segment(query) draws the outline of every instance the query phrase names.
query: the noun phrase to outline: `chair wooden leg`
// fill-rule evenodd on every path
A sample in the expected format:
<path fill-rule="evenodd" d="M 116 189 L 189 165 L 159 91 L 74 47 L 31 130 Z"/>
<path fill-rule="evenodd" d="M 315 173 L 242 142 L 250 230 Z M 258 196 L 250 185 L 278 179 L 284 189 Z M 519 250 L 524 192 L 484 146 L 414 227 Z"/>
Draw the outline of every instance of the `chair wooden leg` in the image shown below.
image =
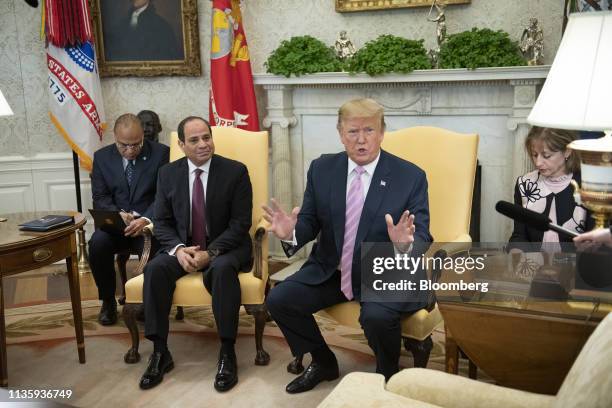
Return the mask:
<path fill-rule="evenodd" d="M 422 340 L 418 340 L 406 337 L 403 337 L 403 341 L 405 349 L 411 352 L 413 356 L 414 360 L 414 367 L 426 368 L 429 359 L 430 353 L 433 348 L 433 342 L 430 334 L 426 339 Z"/>
<path fill-rule="evenodd" d="M 477 378 L 477 367 L 473 361 L 468 357 L 469 367 L 469 378 L 472 379 L 476 380 Z"/>
<path fill-rule="evenodd" d="M 121 295 L 118 300 L 119 305 L 124 305 L 126 297 L 125 292 L 125 285 L 127 281 L 126 264 L 129 259 L 130 255 L 129 253 L 118 253 L 116 259 L 117 268 L 119 271 L 121 282 Z"/>
<path fill-rule="evenodd" d="M 269 364 L 270 358 L 269 354 L 263 349 L 263 335 L 265 327 L 267 315 L 267 309 L 264 303 L 260 305 L 244 305 L 247 313 L 254 316 L 255 322 L 255 336 L 256 350 L 255 365 L 259 365 L 261 366 Z"/>
<path fill-rule="evenodd" d="M 468 360 L 468 375 L 470 379 L 477 379 L 477 367 L 473 361 L 468 357 L 462 349 L 458 348 L 459 359 L 460 358 L 464 358 Z"/>
<path fill-rule="evenodd" d="M 448 329 L 445 329 L 445 368 L 447 373 L 454 374 L 458 374 L 459 348 L 452 335 Z"/>
<path fill-rule="evenodd" d="M 130 333 L 132 342 L 132 346 L 124 356 L 124 361 L 128 364 L 132 364 L 136 363 L 140 361 L 140 356 L 138 351 L 139 347 L 139 333 L 136 318 L 139 310 L 140 304 L 130 303 L 124 305 L 122 314 L 125 324 L 128 329 Z"/>
<path fill-rule="evenodd" d="M 184 318 L 184 314 L 183 307 L 181 306 L 177 306 L 177 311 L 175 316 L 175 320 L 180 321 L 182 321 Z"/>
<path fill-rule="evenodd" d="M 302 362 L 303 360 L 303 355 L 297 355 L 293 361 L 287 365 L 287 371 L 290 373 L 295 374 L 299 374 L 303 372 L 304 371 L 304 367 Z"/>

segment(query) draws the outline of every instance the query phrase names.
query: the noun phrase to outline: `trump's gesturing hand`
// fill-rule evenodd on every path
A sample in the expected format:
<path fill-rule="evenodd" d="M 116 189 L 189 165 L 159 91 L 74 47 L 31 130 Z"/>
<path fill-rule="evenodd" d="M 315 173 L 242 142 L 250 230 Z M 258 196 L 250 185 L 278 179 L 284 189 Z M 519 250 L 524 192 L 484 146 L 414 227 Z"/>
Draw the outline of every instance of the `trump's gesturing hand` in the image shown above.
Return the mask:
<path fill-rule="evenodd" d="M 300 210 L 300 207 L 295 207 L 289 215 L 284 211 L 276 200 L 272 197 L 270 206 L 262 205 L 264 211 L 263 218 L 271 224 L 268 230 L 273 233 L 278 238 L 282 240 L 291 240 L 293 236 L 293 232 L 297 221 L 297 216 Z"/>
<path fill-rule="evenodd" d="M 389 238 L 400 251 L 407 250 L 414 241 L 415 226 L 414 223 L 414 216 L 407 209 L 401 216 L 396 225 L 394 225 L 392 216 L 386 213 L 385 217 Z"/>

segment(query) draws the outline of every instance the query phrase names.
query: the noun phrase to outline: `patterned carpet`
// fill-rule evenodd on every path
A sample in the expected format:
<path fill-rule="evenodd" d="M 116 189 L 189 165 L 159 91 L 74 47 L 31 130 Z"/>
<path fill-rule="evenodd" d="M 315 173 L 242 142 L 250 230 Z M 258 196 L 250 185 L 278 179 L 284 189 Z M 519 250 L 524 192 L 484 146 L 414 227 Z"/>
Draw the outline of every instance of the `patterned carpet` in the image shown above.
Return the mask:
<path fill-rule="evenodd" d="M 285 406 L 294 408 L 316 406 L 331 390 L 338 381 L 322 384 L 313 391 L 295 396 L 288 396 L 284 391 L 284 386 L 295 377 L 284 370 L 291 357 L 287 344 L 274 323 L 268 323 L 265 330 L 264 347 L 271 355 L 271 364 L 265 368 L 252 365 L 255 353 L 253 332 L 254 324 L 253 318 L 242 311 L 240 318 L 237 346 L 240 380 L 238 386 L 227 394 L 218 394 L 212 389 L 218 346 L 212 313 L 210 307 L 186 308 L 184 321 L 171 320 L 171 333 L 169 345 L 174 357 L 176 367 L 158 388 L 144 392 L 137 388 L 138 379 L 146 367 L 146 360 L 151 351 L 151 343 L 145 340 L 141 342 L 140 349 L 142 360 L 133 366 L 123 363 L 123 355 L 131 343 L 122 321 L 111 327 L 101 326 L 96 321 L 99 305 L 98 301 L 83 301 L 83 310 L 87 364 L 78 364 L 70 304 L 66 302 L 7 309 L 6 316 L 9 387 L 14 388 L 50 388 L 67 387 L 73 390 L 73 397 L 68 403 L 77 406 L 204 406 L 229 406 Z M 374 371 L 374 358 L 361 331 L 337 325 L 332 319 L 317 315 L 318 322 L 326 339 L 338 356 L 342 375 L 352 371 Z M 434 333 L 434 346 L 428 368 L 444 370 L 444 332 L 439 330 Z M 404 367 L 412 367 L 412 356 L 403 351 L 400 364 Z M 467 364 L 461 364 L 462 376 L 467 374 Z"/>

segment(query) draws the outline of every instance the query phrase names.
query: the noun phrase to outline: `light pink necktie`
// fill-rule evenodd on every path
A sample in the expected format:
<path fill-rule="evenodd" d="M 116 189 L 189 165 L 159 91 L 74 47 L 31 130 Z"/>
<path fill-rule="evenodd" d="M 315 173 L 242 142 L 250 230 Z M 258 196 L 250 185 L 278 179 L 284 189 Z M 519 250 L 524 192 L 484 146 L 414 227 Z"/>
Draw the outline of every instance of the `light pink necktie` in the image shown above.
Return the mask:
<path fill-rule="evenodd" d="M 341 266 L 341 290 L 349 301 L 353 298 L 352 281 L 351 277 L 352 273 L 352 263 L 356 236 L 359 223 L 364 203 L 363 183 L 360 176 L 366 171 L 363 167 L 359 166 L 353 170 L 356 174 L 351 183 L 347 197 L 345 217 L 344 242 L 342 251 Z"/>

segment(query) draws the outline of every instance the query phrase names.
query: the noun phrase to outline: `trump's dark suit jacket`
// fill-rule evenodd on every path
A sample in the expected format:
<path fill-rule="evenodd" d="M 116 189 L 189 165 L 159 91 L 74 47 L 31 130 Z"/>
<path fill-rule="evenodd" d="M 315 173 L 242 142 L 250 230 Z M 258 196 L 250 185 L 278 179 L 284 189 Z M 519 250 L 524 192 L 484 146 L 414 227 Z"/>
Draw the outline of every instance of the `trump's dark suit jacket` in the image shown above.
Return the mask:
<path fill-rule="evenodd" d="M 341 259 L 344 236 L 348 159 L 346 152 L 336 154 L 324 155 L 312 162 L 308 172 L 303 202 L 295 229 L 297 246 L 283 245 L 289 257 L 311 240 L 318 238 L 308 259 L 301 269 L 288 279 L 311 285 L 317 285 L 329 279 L 338 268 Z M 385 214 L 390 214 L 396 224 L 405 209 L 415 216 L 415 242 L 431 242 L 432 238 L 429 232 L 429 216 L 427 182 L 425 173 L 415 165 L 381 150 L 380 158 L 373 175 L 364 205 L 356 237 L 352 273 L 353 291 L 355 298 L 359 301 L 361 289 L 360 242 L 390 242 L 385 221 Z M 406 303 L 387 304 L 392 308 L 405 311 L 418 309 L 424 307 L 425 297 L 417 291 L 405 294 L 409 296 L 416 296 L 424 301 L 406 298 Z"/>
<path fill-rule="evenodd" d="M 129 187 L 125 175 L 122 158 L 115 144 L 107 146 L 95 152 L 91 177 L 93 203 L 94 209 L 135 211 L 149 219 L 153 218 L 153 202 L 155 198 L 158 170 L 169 161 L 169 148 L 164 145 L 144 139 L 142 151 L 136 159 L 135 170 L 131 187 Z"/>
<path fill-rule="evenodd" d="M 207 248 L 216 252 L 218 256 L 228 253 L 235 255 L 240 264 L 240 270 L 250 269 L 251 262 L 252 244 L 249 233 L 252 222 L 252 188 L 247 168 L 244 164 L 215 154 L 211 157 L 206 193 Z M 167 252 L 180 244 L 190 245 L 191 238 L 189 234 L 190 219 L 189 170 L 187 158 L 182 158 L 163 167 L 160 171 L 156 196 L 154 221 L 155 235 L 160 243 L 162 251 Z"/>

